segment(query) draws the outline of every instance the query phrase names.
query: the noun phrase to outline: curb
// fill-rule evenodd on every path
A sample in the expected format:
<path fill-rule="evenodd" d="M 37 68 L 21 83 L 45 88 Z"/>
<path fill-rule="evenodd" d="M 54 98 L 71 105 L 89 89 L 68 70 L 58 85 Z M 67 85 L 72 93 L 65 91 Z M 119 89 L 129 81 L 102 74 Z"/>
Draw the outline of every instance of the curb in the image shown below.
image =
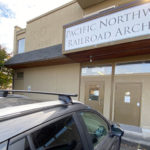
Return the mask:
<path fill-rule="evenodd" d="M 150 150 L 150 136 L 147 138 L 146 139 L 143 135 L 143 133 L 139 133 L 130 131 L 124 130 L 124 136 L 122 138 L 122 142 L 129 143 L 127 144 L 134 145 L 141 145 L 142 147 L 149 148 Z"/>

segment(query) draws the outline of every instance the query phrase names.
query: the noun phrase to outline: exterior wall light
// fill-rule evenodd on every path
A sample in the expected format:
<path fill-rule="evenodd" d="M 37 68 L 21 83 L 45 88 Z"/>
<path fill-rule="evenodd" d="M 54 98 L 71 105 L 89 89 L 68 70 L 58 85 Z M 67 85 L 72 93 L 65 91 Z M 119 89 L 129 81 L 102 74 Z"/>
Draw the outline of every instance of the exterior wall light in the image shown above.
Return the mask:
<path fill-rule="evenodd" d="M 90 57 L 90 63 L 92 63 L 93 62 L 92 57 L 91 55 Z"/>

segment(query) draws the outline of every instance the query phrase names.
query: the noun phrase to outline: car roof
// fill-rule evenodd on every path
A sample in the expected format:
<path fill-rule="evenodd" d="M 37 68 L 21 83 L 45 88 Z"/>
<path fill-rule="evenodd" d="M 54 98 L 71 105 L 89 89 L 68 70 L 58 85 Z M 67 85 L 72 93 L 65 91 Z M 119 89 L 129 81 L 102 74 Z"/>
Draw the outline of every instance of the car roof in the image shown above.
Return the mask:
<path fill-rule="evenodd" d="M 39 102 L 43 102 L 43 100 L 39 100 L 35 99 L 32 98 L 32 99 L 26 96 L 20 95 L 8 95 L 8 97 L 0 97 L 0 109 L 6 108 L 7 107 L 18 106 L 22 105 L 31 104 Z"/>
<path fill-rule="evenodd" d="M 21 105 L 23 106 L 17 106 L 0 109 L 0 142 L 2 142 L 15 136 L 20 134 L 37 126 L 59 117 L 70 113 L 76 111 L 83 109 L 87 109 L 89 108 L 85 105 L 79 102 L 75 101 L 71 104 L 67 104 L 61 101 L 57 100 L 55 101 L 43 102 L 31 104 Z"/>
<path fill-rule="evenodd" d="M 61 105 L 66 105 L 63 102 L 59 101 L 48 101 L 46 102 L 37 102 L 26 104 L 14 106 L 12 105 L 8 107 L 1 108 L 0 111 L 0 121 L 4 120 L 5 119 L 6 121 L 6 118 L 12 118 L 12 116 L 16 116 L 17 114 L 19 115 L 20 113 L 20 115 L 26 112 L 32 111 L 31 110 L 35 112 L 35 110 L 42 109 L 49 107 Z M 10 99 L 13 100 L 13 98 Z M 22 101 L 22 99 L 19 100 Z"/>

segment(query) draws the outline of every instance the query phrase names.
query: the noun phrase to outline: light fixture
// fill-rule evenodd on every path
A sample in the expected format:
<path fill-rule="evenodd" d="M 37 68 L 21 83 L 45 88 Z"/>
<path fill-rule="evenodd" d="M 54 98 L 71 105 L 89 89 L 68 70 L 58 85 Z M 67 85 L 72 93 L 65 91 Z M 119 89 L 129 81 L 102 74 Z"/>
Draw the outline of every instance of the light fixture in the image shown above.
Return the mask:
<path fill-rule="evenodd" d="M 90 63 L 92 63 L 93 62 L 92 57 L 91 55 L 90 57 Z"/>

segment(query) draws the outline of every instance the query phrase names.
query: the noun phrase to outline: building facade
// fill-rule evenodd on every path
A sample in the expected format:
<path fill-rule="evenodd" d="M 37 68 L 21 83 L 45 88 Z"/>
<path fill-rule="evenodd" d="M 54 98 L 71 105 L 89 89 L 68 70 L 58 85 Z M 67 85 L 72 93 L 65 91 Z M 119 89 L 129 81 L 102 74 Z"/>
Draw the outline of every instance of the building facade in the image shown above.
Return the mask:
<path fill-rule="evenodd" d="M 14 69 L 14 89 L 34 90 L 70 93 L 74 93 L 78 94 L 77 99 L 94 108 L 109 119 L 121 123 L 149 128 L 150 128 L 150 121 L 149 117 L 150 113 L 150 33 L 150 0 L 76 0 L 56 9 L 46 13 L 38 17 L 28 21 L 25 29 L 16 26 L 14 32 L 14 56 L 6 62 L 6 66 Z"/>

